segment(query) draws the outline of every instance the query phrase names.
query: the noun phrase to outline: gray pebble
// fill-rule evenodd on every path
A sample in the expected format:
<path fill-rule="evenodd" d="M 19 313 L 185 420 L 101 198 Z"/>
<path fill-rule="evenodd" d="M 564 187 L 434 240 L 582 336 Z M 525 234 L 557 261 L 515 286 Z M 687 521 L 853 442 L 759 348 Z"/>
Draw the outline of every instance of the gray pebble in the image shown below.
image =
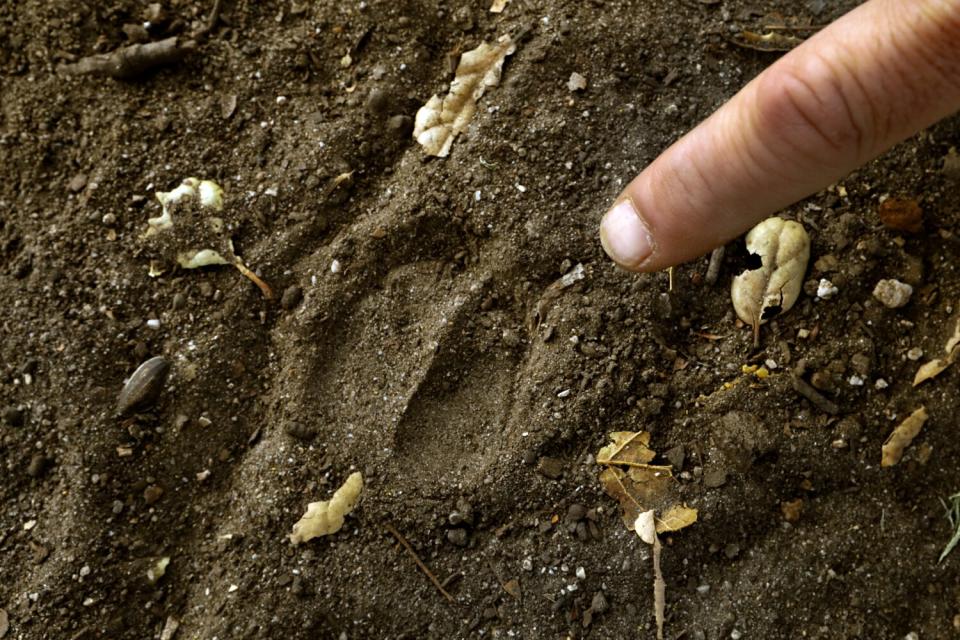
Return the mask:
<path fill-rule="evenodd" d="M 607 599 L 602 591 L 597 591 L 592 598 L 591 607 L 592 611 L 596 614 L 601 614 L 607 611 L 609 607 L 609 604 Z"/>
<path fill-rule="evenodd" d="M 45 472 L 49 465 L 50 461 L 43 453 L 37 453 L 32 457 L 27 469 L 28 475 L 35 478 L 42 476 Z"/>
<path fill-rule="evenodd" d="M 186 305 L 187 300 L 184 294 L 178 292 L 172 297 L 171 307 L 174 311 L 178 310 L 183 309 Z"/>
<path fill-rule="evenodd" d="M 465 547 L 468 542 L 468 535 L 466 530 L 461 528 L 455 528 L 449 530 L 446 535 L 448 541 L 458 547 Z"/>
<path fill-rule="evenodd" d="M 286 288 L 281 298 L 281 304 L 282 308 L 288 311 L 292 310 L 300 304 L 303 296 L 302 288 L 297 285 L 292 285 Z"/>
<path fill-rule="evenodd" d="M 569 506 L 567 512 L 567 519 L 573 521 L 580 521 L 586 516 L 587 510 L 585 506 L 580 504 L 574 503 Z"/>
<path fill-rule="evenodd" d="M 311 441 L 316 435 L 316 429 L 310 426 L 295 421 L 291 421 L 286 424 L 285 429 L 286 433 L 295 439 L 303 441 Z"/>
<path fill-rule="evenodd" d="M 881 302 L 885 306 L 892 309 L 903 307 L 909 302 L 913 292 L 913 286 L 894 279 L 885 279 L 879 281 L 873 291 L 873 296 Z"/>
<path fill-rule="evenodd" d="M 119 500 L 114 500 L 112 504 L 112 513 L 118 515 L 123 512 L 124 507 L 124 503 Z"/>

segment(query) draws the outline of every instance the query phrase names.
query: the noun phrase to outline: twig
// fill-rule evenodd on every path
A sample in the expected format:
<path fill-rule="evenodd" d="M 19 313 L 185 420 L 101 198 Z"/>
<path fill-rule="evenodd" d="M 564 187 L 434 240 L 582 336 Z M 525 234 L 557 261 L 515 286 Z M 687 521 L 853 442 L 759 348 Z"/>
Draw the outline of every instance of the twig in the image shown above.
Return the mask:
<path fill-rule="evenodd" d="M 213 31 L 219 21 L 223 3 L 222 0 L 214 0 L 214 3 L 207 21 L 205 25 L 196 31 L 193 35 L 197 38 L 201 38 Z"/>
<path fill-rule="evenodd" d="M 725 253 L 725 247 L 721 246 L 714 249 L 710 256 L 708 267 L 705 277 L 706 284 L 711 285 L 716 284 Z"/>
<path fill-rule="evenodd" d="M 242 274 L 253 282 L 261 291 L 267 300 L 272 300 L 274 297 L 274 293 L 271 287 L 263 280 L 252 271 L 245 266 L 238 257 L 233 264 Z"/>
<path fill-rule="evenodd" d="M 655 579 L 654 586 L 655 616 L 657 627 L 657 640 L 663 640 L 663 629 L 665 613 L 665 582 L 663 578 L 660 565 L 661 551 L 661 545 L 658 536 L 654 535 L 653 555 Z"/>
<path fill-rule="evenodd" d="M 807 399 L 819 409 L 830 415 L 836 415 L 839 411 L 837 404 L 828 399 L 817 391 L 817 390 L 797 375 L 791 375 L 791 379 L 792 385 L 795 391 Z"/>
<path fill-rule="evenodd" d="M 667 271 L 668 271 L 668 291 L 672 292 L 674 288 L 674 267 L 669 267 Z"/>
<path fill-rule="evenodd" d="M 442 595 L 451 603 L 455 603 L 455 599 L 445 590 L 437 578 L 421 560 L 408 542 L 391 523 L 385 523 L 385 527 L 402 545 L 413 559 L 422 572 L 427 576 Z"/>
<path fill-rule="evenodd" d="M 66 72 L 78 75 L 97 75 L 111 77 L 122 80 L 132 80 L 157 67 L 177 62 L 196 46 L 192 40 L 182 41 L 175 36 L 160 41 L 143 44 L 136 44 L 121 48 L 107 54 L 100 54 L 82 58 L 76 63 L 60 67 Z"/>

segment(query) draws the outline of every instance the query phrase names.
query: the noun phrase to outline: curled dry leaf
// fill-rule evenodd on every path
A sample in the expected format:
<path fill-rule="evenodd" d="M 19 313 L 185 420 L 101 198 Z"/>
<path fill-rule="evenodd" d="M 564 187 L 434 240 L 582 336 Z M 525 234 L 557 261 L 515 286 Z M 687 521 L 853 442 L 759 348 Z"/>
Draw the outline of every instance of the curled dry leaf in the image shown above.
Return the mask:
<path fill-rule="evenodd" d="M 924 364 L 918 369 L 913 382 L 913 387 L 940 374 L 957 360 L 960 359 L 960 317 L 958 317 L 954 332 L 950 339 L 946 342 L 945 349 L 946 357 L 942 358 L 938 358 Z"/>
<path fill-rule="evenodd" d="M 604 465 L 646 465 L 657 455 L 648 446 L 650 439 L 650 432 L 614 432 L 609 434 L 613 443 L 602 448 L 598 453 L 596 458 L 598 463 Z"/>
<path fill-rule="evenodd" d="M 359 499 L 363 486 L 363 480 L 360 472 L 353 472 L 334 494 L 332 500 L 310 503 L 306 512 L 294 526 L 289 540 L 294 545 L 337 532 L 343 525 L 345 516 L 353 510 Z"/>
<path fill-rule="evenodd" d="M 458 65 L 455 76 L 447 96 L 443 98 L 435 95 L 417 112 L 413 136 L 421 144 L 428 155 L 446 157 L 457 134 L 465 130 L 475 113 L 478 101 L 488 87 L 496 87 L 499 83 L 505 58 L 515 51 L 515 45 L 509 35 L 503 35 L 493 44 L 483 43 L 476 48 L 463 54 Z"/>
<path fill-rule="evenodd" d="M 886 467 L 896 465 L 902 457 L 904 449 L 909 446 L 921 429 L 928 417 L 925 407 L 920 407 L 898 425 L 890 435 L 882 447 L 882 455 L 881 466 Z"/>
<path fill-rule="evenodd" d="M 768 320 L 791 309 L 800 294 L 810 253 L 810 239 L 801 224 L 772 216 L 754 227 L 746 236 L 746 245 L 749 252 L 762 258 L 760 268 L 743 272 L 733 280 L 731 295 L 734 307 L 740 319 L 753 327 L 755 344 L 758 340 L 759 327 Z"/>
<path fill-rule="evenodd" d="M 697 521 L 698 511 L 685 505 L 675 504 L 669 508 L 656 522 L 656 533 L 663 533 L 677 531 L 690 525 Z"/>

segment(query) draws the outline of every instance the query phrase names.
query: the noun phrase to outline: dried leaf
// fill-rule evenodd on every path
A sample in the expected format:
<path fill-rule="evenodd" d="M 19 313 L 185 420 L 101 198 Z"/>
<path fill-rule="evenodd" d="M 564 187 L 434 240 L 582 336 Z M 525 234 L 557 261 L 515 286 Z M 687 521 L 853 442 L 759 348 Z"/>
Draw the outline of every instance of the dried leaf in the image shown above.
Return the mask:
<path fill-rule="evenodd" d="M 923 221 L 923 212 L 917 200 L 906 198 L 888 198 L 879 205 L 878 214 L 883 224 L 889 228 L 899 231 L 911 233 L 918 233 L 922 231 Z"/>
<path fill-rule="evenodd" d="M 661 533 L 677 531 L 690 525 L 697 521 L 698 511 L 685 505 L 675 504 L 669 508 L 657 521 L 656 526 L 656 533 Z"/>
<path fill-rule="evenodd" d="M 810 239 L 801 224 L 772 216 L 754 227 L 746 236 L 746 245 L 749 252 L 762 258 L 760 268 L 743 272 L 733 280 L 731 295 L 734 307 L 740 319 L 753 327 L 755 344 L 758 340 L 759 326 L 775 316 L 786 312 L 795 304 L 801 290 L 810 252 Z"/>
<path fill-rule="evenodd" d="M 938 358 L 924 364 L 918 369 L 913 382 L 913 386 L 917 386 L 921 383 L 938 375 L 941 373 L 960 358 L 960 319 L 959 317 L 953 334 L 947 342 L 945 348 L 946 358 Z"/>
<path fill-rule="evenodd" d="M 293 545 L 310 540 L 316 537 L 327 535 L 337 532 L 343 525 L 345 515 L 351 512 L 358 502 L 363 486 L 363 480 L 360 472 L 353 472 L 334 494 L 332 500 L 310 503 L 305 514 L 293 527 L 290 540 Z"/>
<path fill-rule="evenodd" d="M 502 588 L 510 595 L 515 598 L 521 598 L 521 589 L 519 581 L 516 579 L 511 579 L 502 584 Z"/>
<path fill-rule="evenodd" d="M 900 460 L 904 450 L 913 440 L 920 431 L 928 417 L 925 407 L 920 407 L 898 425 L 890 435 L 882 447 L 882 456 L 881 467 L 895 466 Z"/>
<path fill-rule="evenodd" d="M 624 525 L 631 530 L 638 514 L 653 507 L 662 502 L 670 487 L 672 477 L 669 466 L 659 467 L 631 467 L 628 474 L 616 467 L 608 467 L 601 472 L 600 480 L 605 492 L 620 503 Z"/>
<path fill-rule="evenodd" d="M 476 48 L 463 54 L 461 58 L 447 97 L 441 98 L 435 95 L 417 112 L 413 136 L 429 156 L 447 157 L 455 136 L 466 129 L 476 110 L 476 104 L 488 87 L 496 87 L 499 83 L 505 58 L 515 51 L 515 45 L 509 35 L 503 35 L 493 44 L 483 43 Z"/>
<path fill-rule="evenodd" d="M 602 448 L 598 453 L 596 459 L 599 464 L 608 465 L 616 464 L 627 465 L 646 465 L 656 456 L 655 452 L 648 448 L 650 433 L 641 431 L 639 432 L 613 432 L 609 434 L 613 443 Z"/>
<path fill-rule="evenodd" d="M 506 7 L 510 0 L 493 0 L 493 1 L 489 10 L 492 13 L 502 13 Z"/>

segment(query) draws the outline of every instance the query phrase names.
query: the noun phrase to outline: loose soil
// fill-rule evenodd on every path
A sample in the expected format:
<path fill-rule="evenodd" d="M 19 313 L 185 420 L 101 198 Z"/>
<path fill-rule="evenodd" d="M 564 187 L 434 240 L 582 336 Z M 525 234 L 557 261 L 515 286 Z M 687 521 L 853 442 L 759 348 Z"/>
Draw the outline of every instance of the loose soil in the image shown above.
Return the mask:
<path fill-rule="evenodd" d="M 936 561 L 952 532 L 940 500 L 959 490 L 958 366 L 915 389 L 910 385 L 918 365 L 941 352 L 960 306 L 960 201 L 947 154 L 960 140 L 956 117 L 920 134 L 835 186 L 782 213 L 807 225 L 814 249 L 805 292 L 793 310 L 763 327 L 759 351 L 732 313 L 728 283 L 748 262 L 741 240 L 731 241 L 717 284 L 705 283 L 706 258 L 677 268 L 671 292 L 666 274 L 635 276 L 612 267 L 598 246 L 597 219 L 625 181 L 777 57 L 731 44 L 732 35 L 777 20 L 823 25 L 855 3 L 513 0 L 499 16 L 479 2 L 223 2 L 222 19 L 187 58 L 130 82 L 66 74 L 60 65 L 140 39 L 190 34 L 205 24 L 212 3 L 168 0 L 159 15 L 145 3 L 24 0 L 0 8 L 0 409 L 0 635 L 9 638 L 159 638 L 165 625 L 174 638 L 652 638 L 655 634 L 650 550 L 621 523 L 616 503 L 601 492 L 594 455 L 612 430 L 649 430 L 652 446 L 675 462 L 679 495 L 701 515 L 694 526 L 663 538 L 667 638 L 952 638 L 960 615 L 960 551 Z M 142 232 L 160 209 L 153 192 L 175 188 L 188 175 L 219 180 L 226 192 L 225 218 L 237 254 L 278 292 L 272 302 L 230 266 L 148 273 L 157 254 Z M 510 32 L 519 46 L 448 159 L 426 159 L 408 131 L 417 108 L 451 82 L 450 56 Z M 338 534 L 293 547 L 286 536 L 309 502 L 324 499 L 355 469 L 366 479 L 363 501 Z M 153 408 L 127 419 L 114 416 L 118 392 L 139 363 L 157 354 L 170 360 L 171 374 Z M 923 404 L 932 416 L 897 467 L 879 468 L 881 445 L 897 422 Z M 916 199 L 925 213 L 922 231 L 910 235 L 884 228 L 875 212 L 885 194 Z M 870 295 L 881 278 L 899 278 L 916 288 L 906 308 L 888 310 Z M 833 417 L 793 390 L 789 377 L 799 364 L 840 409 Z M 385 527 L 400 531 L 456 600 L 447 602 Z M 587 276 L 555 298 L 544 297 L 550 285 L 580 262 Z M 776 363 L 769 377 L 736 383 L 743 364 Z M 148 572 L 162 556 L 171 559 L 165 575 L 151 583 Z M 821 277 L 839 288 L 830 300 L 815 298 Z M 566 87 L 573 71 L 589 80 L 583 92 Z"/>

